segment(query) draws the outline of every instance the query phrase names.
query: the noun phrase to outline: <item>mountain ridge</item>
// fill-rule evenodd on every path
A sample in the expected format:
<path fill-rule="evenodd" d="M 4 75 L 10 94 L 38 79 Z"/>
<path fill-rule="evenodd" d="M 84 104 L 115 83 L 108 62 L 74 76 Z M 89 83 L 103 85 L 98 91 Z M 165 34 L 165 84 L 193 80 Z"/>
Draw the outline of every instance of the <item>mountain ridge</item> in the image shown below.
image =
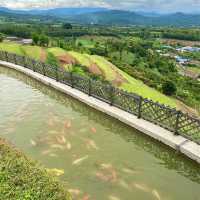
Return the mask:
<path fill-rule="evenodd" d="M 42 17 L 48 17 L 48 16 L 62 19 L 67 20 L 71 22 L 83 24 L 89 24 L 110 25 L 129 26 L 133 25 L 156 26 L 179 26 L 183 27 L 192 26 L 200 26 L 200 14 L 191 14 L 179 12 L 176 13 L 166 14 L 147 13 L 134 11 L 120 10 L 113 10 L 105 8 L 89 8 L 85 7 L 79 8 L 60 8 L 41 10 L 42 9 L 28 10 L 12 10 L 4 7 L 0 7 L 0 15 L 4 15 L 7 16 L 8 14 L 13 16 L 24 15 Z"/>

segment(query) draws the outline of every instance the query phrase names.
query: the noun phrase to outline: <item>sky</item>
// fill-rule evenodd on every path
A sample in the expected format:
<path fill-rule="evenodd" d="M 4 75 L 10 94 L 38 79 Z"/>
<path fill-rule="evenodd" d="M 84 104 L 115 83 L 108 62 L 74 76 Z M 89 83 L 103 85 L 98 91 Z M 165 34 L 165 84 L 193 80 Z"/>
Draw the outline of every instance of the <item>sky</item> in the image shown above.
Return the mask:
<path fill-rule="evenodd" d="M 14 9 L 33 9 L 38 8 L 43 9 L 59 7 L 104 7 L 112 9 L 120 9 L 131 10 L 151 12 L 153 11 L 158 12 L 166 12 L 164 13 L 173 12 L 179 12 L 196 13 L 200 13 L 200 0 L 0 0 L 0 6 L 2 6 Z"/>

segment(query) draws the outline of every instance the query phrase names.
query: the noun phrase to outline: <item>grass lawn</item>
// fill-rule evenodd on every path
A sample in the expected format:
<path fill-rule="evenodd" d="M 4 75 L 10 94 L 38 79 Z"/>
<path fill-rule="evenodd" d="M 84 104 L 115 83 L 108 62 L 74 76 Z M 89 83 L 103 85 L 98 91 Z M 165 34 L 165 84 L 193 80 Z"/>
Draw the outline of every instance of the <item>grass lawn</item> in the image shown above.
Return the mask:
<path fill-rule="evenodd" d="M 24 55 L 32 58 L 38 60 L 40 60 L 41 56 L 41 54 L 42 48 L 37 46 L 21 46 L 21 48 L 24 53 Z"/>
<path fill-rule="evenodd" d="M 189 67 L 188 69 L 195 73 L 200 74 L 200 67 Z"/>
<path fill-rule="evenodd" d="M 88 67 L 91 65 L 91 61 L 88 56 L 90 55 L 86 54 L 82 54 L 74 51 L 68 51 L 69 54 L 73 57 L 82 65 Z"/>
<path fill-rule="evenodd" d="M 91 60 L 98 65 L 99 68 L 104 72 L 106 80 L 111 81 L 115 80 L 116 79 L 116 75 L 117 75 L 113 69 L 113 66 L 116 67 L 113 65 L 104 58 L 100 56 L 95 55 L 91 55 L 93 56 L 90 56 Z"/>
<path fill-rule="evenodd" d="M 24 52 L 21 48 L 22 45 L 16 43 L 10 42 L 3 42 L 1 43 L 0 44 L 0 50 L 5 51 L 12 53 L 15 53 L 19 55 L 24 55 Z"/>
<path fill-rule="evenodd" d="M 54 47 L 52 48 L 48 48 L 47 51 L 51 53 L 55 56 L 62 56 L 66 54 L 66 51 L 65 50 L 58 47 Z"/>
<path fill-rule="evenodd" d="M 76 44 L 81 43 L 83 47 L 89 48 L 93 48 L 95 44 L 95 42 L 90 39 L 77 39 L 76 42 Z"/>
<path fill-rule="evenodd" d="M 4 140 L 0 139 L 0 158 L 1 156 L 0 163 L 0 199 L 3 200 L 71 200 L 70 196 L 66 190 L 63 185 L 56 180 L 43 168 L 40 165 L 29 159 Z"/>
<path fill-rule="evenodd" d="M 41 51 L 41 47 L 35 46 L 28 46 L 27 44 L 27 46 L 19 44 L 12 42 L 3 42 L 1 43 L 0 44 L 0 50 L 3 50 L 8 52 L 18 54 L 16 55 L 21 55 L 28 56 L 34 59 L 40 60 Z"/>

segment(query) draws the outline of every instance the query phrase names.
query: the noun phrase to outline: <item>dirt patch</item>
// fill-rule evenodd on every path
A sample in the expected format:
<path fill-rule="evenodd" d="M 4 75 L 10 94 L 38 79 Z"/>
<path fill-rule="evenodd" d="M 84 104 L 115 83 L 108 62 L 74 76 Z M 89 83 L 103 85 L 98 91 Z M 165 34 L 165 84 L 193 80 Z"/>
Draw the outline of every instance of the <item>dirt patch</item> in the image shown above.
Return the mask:
<path fill-rule="evenodd" d="M 200 41 L 189 41 L 185 40 L 171 39 L 164 39 L 160 40 L 165 44 L 170 45 L 175 45 L 179 44 L 183 46 L 189 46 L 200 45 Z"/>
<path fill-rule="evenodd" d="M 91 63 L 91 65 L 89 67 L 89 72 L 90 72 L 96 75 L 103 75 L 103 73 L 99 68 L 97 64 L 93 63 Z"/>
<path fill-rule="evenodd" d="M 115 80 L 112 81 L 112 82 L 115 86 L 119 87 L 124 83 L 128 81 L 126 80 L 118 73 L 116 73 L 116 77 Z"/>
<path fill-rule="evenodd" d="M 127 83 L 128 81 L 120 74 L 116 68 L 116 66 L 114 66 L 111 62 L 110 66 L 113 71 L 114 72 L 116 77 L 115 80 L 112 81 L 112 82 L 115 86 L 120 87 L 123 83 Z"/>
<path fill-rule="evenodd" d="M 45 49 L 42 48 L 41 51 L 40 60 L 43 62 L 45 62 L 47 57 L 47 53 L 46 53 Z"/>
<path fill-rule="evenodd" d="M 59 56 L 57 57 L 60 62 L 62 66 L 67 65 L 73 65 L 78 63 L 76 59 L 68 54 L 63 54 L 65 55 Z"/>
<path fill-rule="evenodd" d="M 198 117 L 199 119 L 199 113 L 197 112 L 198 111 L 186 105 L 182 102 L 178 100 L 177 101 L 177 108 L 183 112 L 183 113 L 187 113 L 191 116 L 195 117 L 196 119 Z"/>

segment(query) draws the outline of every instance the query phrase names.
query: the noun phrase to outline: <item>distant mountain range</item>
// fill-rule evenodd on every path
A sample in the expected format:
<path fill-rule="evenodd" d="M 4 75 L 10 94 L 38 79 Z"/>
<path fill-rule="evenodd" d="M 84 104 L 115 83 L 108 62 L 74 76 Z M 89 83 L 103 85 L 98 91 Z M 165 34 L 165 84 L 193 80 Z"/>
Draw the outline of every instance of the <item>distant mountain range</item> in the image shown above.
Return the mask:
<path fill-rule="evenodd" d="M 84 24 L 89 24 L 112 25 L 118 25 L 123 26 L 132 25 L 165 26 L 200 26 L 200 14 L 189 14 L 181 13 L 167 14 L 163 14 L 143 12 L 136 12 L 117 10 L 111 10 L 104 8 L 58 8 L 46 10 L 12 10 L 4 7 L 0 7 L 0 15 L 10 14 L 9 16 L 13 14 L 14 16 L 19 15 L 33 15 L 38 17 L 41 16 L 49 16 L 64 19 L 73 22 Z"/>
<path fill-rule="evenodd" d="M 87 14 L 97 12 L 107 11 L 107 9 L 105 8 L 91 8 L 87 7 L 75 8 L 64 8 L 46 9 L 42 9 L 24 10 L 17 10 L 9 9 L 4 7 L 0 7 L 0 11 L 12 13 L 17 14 L 23 14 L 40 15 L 49 15 L 58 17 L 75 16 L 73 15 Z"/>

